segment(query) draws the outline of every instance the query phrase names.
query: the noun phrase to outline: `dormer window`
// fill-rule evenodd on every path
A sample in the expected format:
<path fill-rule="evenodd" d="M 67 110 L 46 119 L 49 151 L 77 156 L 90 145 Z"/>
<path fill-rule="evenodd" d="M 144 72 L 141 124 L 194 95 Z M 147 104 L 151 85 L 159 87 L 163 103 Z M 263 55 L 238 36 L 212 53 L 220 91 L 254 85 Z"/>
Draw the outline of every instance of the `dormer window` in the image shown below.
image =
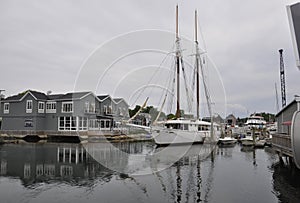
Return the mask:
<path fill-rule="evenodd" d="M 27 100 L 26 103 L 26 113 L 32 113 L 32 111 L 33 105 L 32 100 Z"/>

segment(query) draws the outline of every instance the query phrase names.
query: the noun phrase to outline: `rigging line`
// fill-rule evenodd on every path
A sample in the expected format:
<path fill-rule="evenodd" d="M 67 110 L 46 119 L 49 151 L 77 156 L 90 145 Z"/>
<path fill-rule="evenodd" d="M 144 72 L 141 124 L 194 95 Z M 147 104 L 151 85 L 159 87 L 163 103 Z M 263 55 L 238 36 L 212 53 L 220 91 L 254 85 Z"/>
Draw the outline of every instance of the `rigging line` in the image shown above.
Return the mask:
<path fill-rule="evenodd" d="M 174 101 L 174 97 L 175 96 L 171 95 L 169 97 L 169 109 L 166 110 L 168 111 L 166 112 L 171 113 Z M 176 78 L 176 73 L 174 70 L 173 74 L 172 87 L 171 92 L 174 93 L 175 89 L 175 85 L 176 81 L 175 76 Z M 173 65 L 173 69 L 175 69 L 175 62 Z"/>
<path fill-rule="evenodd" d="M 172 74 L 168 74 L 168 78 L 165 83 L 165 87 L 166 87 L 165 91 L 163 91 L 159 100 L 158 106 L 160 106 L 160 102 L 161 102 L 163 97 L 165 97 L 163 96 L 168 94 L 167 88 L 168 89 L 171 87 L 172 83 L 171 84 L 172 80 Z"/>
<path fill-rule="evenodd" d="M 185 89 L 187 97 L 187 100 L 189 112 L 191 112 L 191 101 L 189 92 L 188 88 L 187 83 L 186 75 L 184 67 L 183 58 L 181 57 L 180 59 L 181 61 L 183 76 L 184 77 Z"/>
<path fill-rule="evenodd" d="M 204 70 L 201 59 L 199 56 L 200 68 L 202 76 L 202 78 L 204 89 L 205 94 L 207 102 L 209 114 L 212 118 L 211 102 L 211 100 L 208 88 L 206 83 L 206 79 L 204 74 Z"/>
<path fill-rule="evenodd" d="M 164 62 L 171 53 L 172 53 L 174 52 L 170 52 L 168 53 L 167 53 L 161 62 L 158 67 L 155 71 L 151 78 L 147 81 L 149 82 L 145 84 L 149 85 L 152 80 L 157 73 L 159 69 L 160 70 L 161 67 Z M 141 91 L 136 99 L 133 103 L 136 103 L 139 98 L 140 98 L 142 94 L 145 90 L 144 90 L 142 91 Z M 174 43 L 171 49 L 172 51 L 174 48 Z M 152 92 L 153 91 L 149 92 L 152 93 Z"/>

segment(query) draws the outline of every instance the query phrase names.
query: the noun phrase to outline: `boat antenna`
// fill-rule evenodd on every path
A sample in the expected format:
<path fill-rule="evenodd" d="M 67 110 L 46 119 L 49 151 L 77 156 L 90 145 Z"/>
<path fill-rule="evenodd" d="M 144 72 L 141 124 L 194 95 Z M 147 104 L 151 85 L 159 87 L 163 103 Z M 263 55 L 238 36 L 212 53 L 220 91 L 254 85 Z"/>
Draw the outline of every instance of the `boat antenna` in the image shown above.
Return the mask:
<path fill-rule="evenodd" d="M 180 49 L 179 42 L 178 27 L 178 5 L 176 5 L 176 58 L 177 80 L 177 105 L 176 114 L 176 118 L 180 118 L 181 117 L 180 108 L 180 76 Z"/>

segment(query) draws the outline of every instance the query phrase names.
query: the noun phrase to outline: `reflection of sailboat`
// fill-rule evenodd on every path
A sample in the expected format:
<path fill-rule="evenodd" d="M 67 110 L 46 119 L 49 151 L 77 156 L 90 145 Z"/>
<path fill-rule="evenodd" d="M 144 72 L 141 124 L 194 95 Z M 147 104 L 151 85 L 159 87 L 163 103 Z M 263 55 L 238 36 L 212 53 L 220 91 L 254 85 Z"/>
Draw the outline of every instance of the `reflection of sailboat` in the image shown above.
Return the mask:
<path fill-rule="evenodd" d="M 167 168 L 171 166 L 175 163 L 181 160 L 183 160 L 187 163 L 195 162 L 197 160 L 203 160 L 210 156 L 211 152 L 215 149 L 215 145 L 205 144 L 201 145 L 190 145 L 192 146 L 186 145 L 177 145 L 165 147 L 160 147 L 156 148 L 152 154 L 147 157 L 147 160 L 149 160 L 151 168 L 152 168 L 153 172 L 156 172 Z"/>
<path fill-rule="evenodd" d="M 154 155 L 150 155 L 148 158 L 151 163 L 151 167 L 154 171 L 158 171 L 155 175 L 156 175 L 166 196 L 171 199 L 175 202 L 200 202 L 204 200 L 205 202 L 209 200 L 213 179 L 214 157 L 215 149 L 215 145 L 204 144 L 200 146 L 198 145 L 192 145 L 190 149 L 186 149 L 185 145 L 181 145 L 169 146 L 165 148 L 156 148 Z M 211 158 L 212 167 L 209 167 L 207 176 L 204 176 L 203 176 L 201 168 L 202 163 L 209 161 L 209 158 Z M 178 160 L 172 164 L 168 159 L 171 155 L 172 152 L 175 153 L 175 151 L 180 151 L 184 154 L 180 157 L 175 158 L 175 156 L 171 157 L 173 161 Z M 168 148 L 172 148 L 168 152 L 164 152 Z M 165 167 L 169 167 L 164 170 L 159 171 L 159 170 Z M 208 165 L 205 163 L 205 171 Z M 207 177 L 207 179 L 203 178 Z"/>
<path fill-rule="evenodd" d="M 216 124 L 199 120 L 199 103 L 200 105 L 199 96 L 199 78 L 200 68 L 203 75 L 203 69 L 198 45 L 197 36 L 197 13 L 195 13 L 195 32 L 196 54 L 196 63 L 195 67 L 196 83 L 197 114 L 197 116 L 194 120 L 190 119 L 182 118 L 180 106 L 180 69 L 182 69 L 183 77 L 186 85 L 186 79 L 183 58 L 181 53 L 180 40 L 178 33 L 178 5 L 176 8 L 176 54 L 175 58 L 176 64 L 176 85 L 177 97 L 176 120 L 168 120 L 162 124 L 164 126 L 158 126 L 154 125 L 152 128 L 152 133 L 156 144 L 161 145 L 176 144 L 199 143 L 203 143 L 205 138 L 213 136 L 213 132 L 215 131 L 218 137 L 220 134 L 220 127 Z M 210 100 L 207 87 L 203 76 L 203 80 L 208 107 L 211 118 L 212 116 L 211 109 Z M 189 97 L 188 88 L 186 87 L 187 97 Z M 164 100 L 163 106 L 165 102 Z M 175 82 L 175 75 L 174 80 Z"/>

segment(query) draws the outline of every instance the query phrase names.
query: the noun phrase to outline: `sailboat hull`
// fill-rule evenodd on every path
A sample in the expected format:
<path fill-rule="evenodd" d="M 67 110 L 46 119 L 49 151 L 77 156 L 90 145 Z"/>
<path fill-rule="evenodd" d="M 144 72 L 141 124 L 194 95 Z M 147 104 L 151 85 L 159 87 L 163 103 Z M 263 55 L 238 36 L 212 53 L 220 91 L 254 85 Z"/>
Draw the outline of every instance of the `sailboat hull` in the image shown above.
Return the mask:
<path fill-rule="evenodd" d="M 154 140 L 157 145 L 165 145 L 176 144 L 174 145 L 183 144 L 201 144 L 204 142 L 205 138 L 210 136 L 210 131 L 203 131 L 199 132 L 187 131 L 172 129 L 163 129 L 161 130 L 155 130 L 157 131 L 153 133 Z"/>

